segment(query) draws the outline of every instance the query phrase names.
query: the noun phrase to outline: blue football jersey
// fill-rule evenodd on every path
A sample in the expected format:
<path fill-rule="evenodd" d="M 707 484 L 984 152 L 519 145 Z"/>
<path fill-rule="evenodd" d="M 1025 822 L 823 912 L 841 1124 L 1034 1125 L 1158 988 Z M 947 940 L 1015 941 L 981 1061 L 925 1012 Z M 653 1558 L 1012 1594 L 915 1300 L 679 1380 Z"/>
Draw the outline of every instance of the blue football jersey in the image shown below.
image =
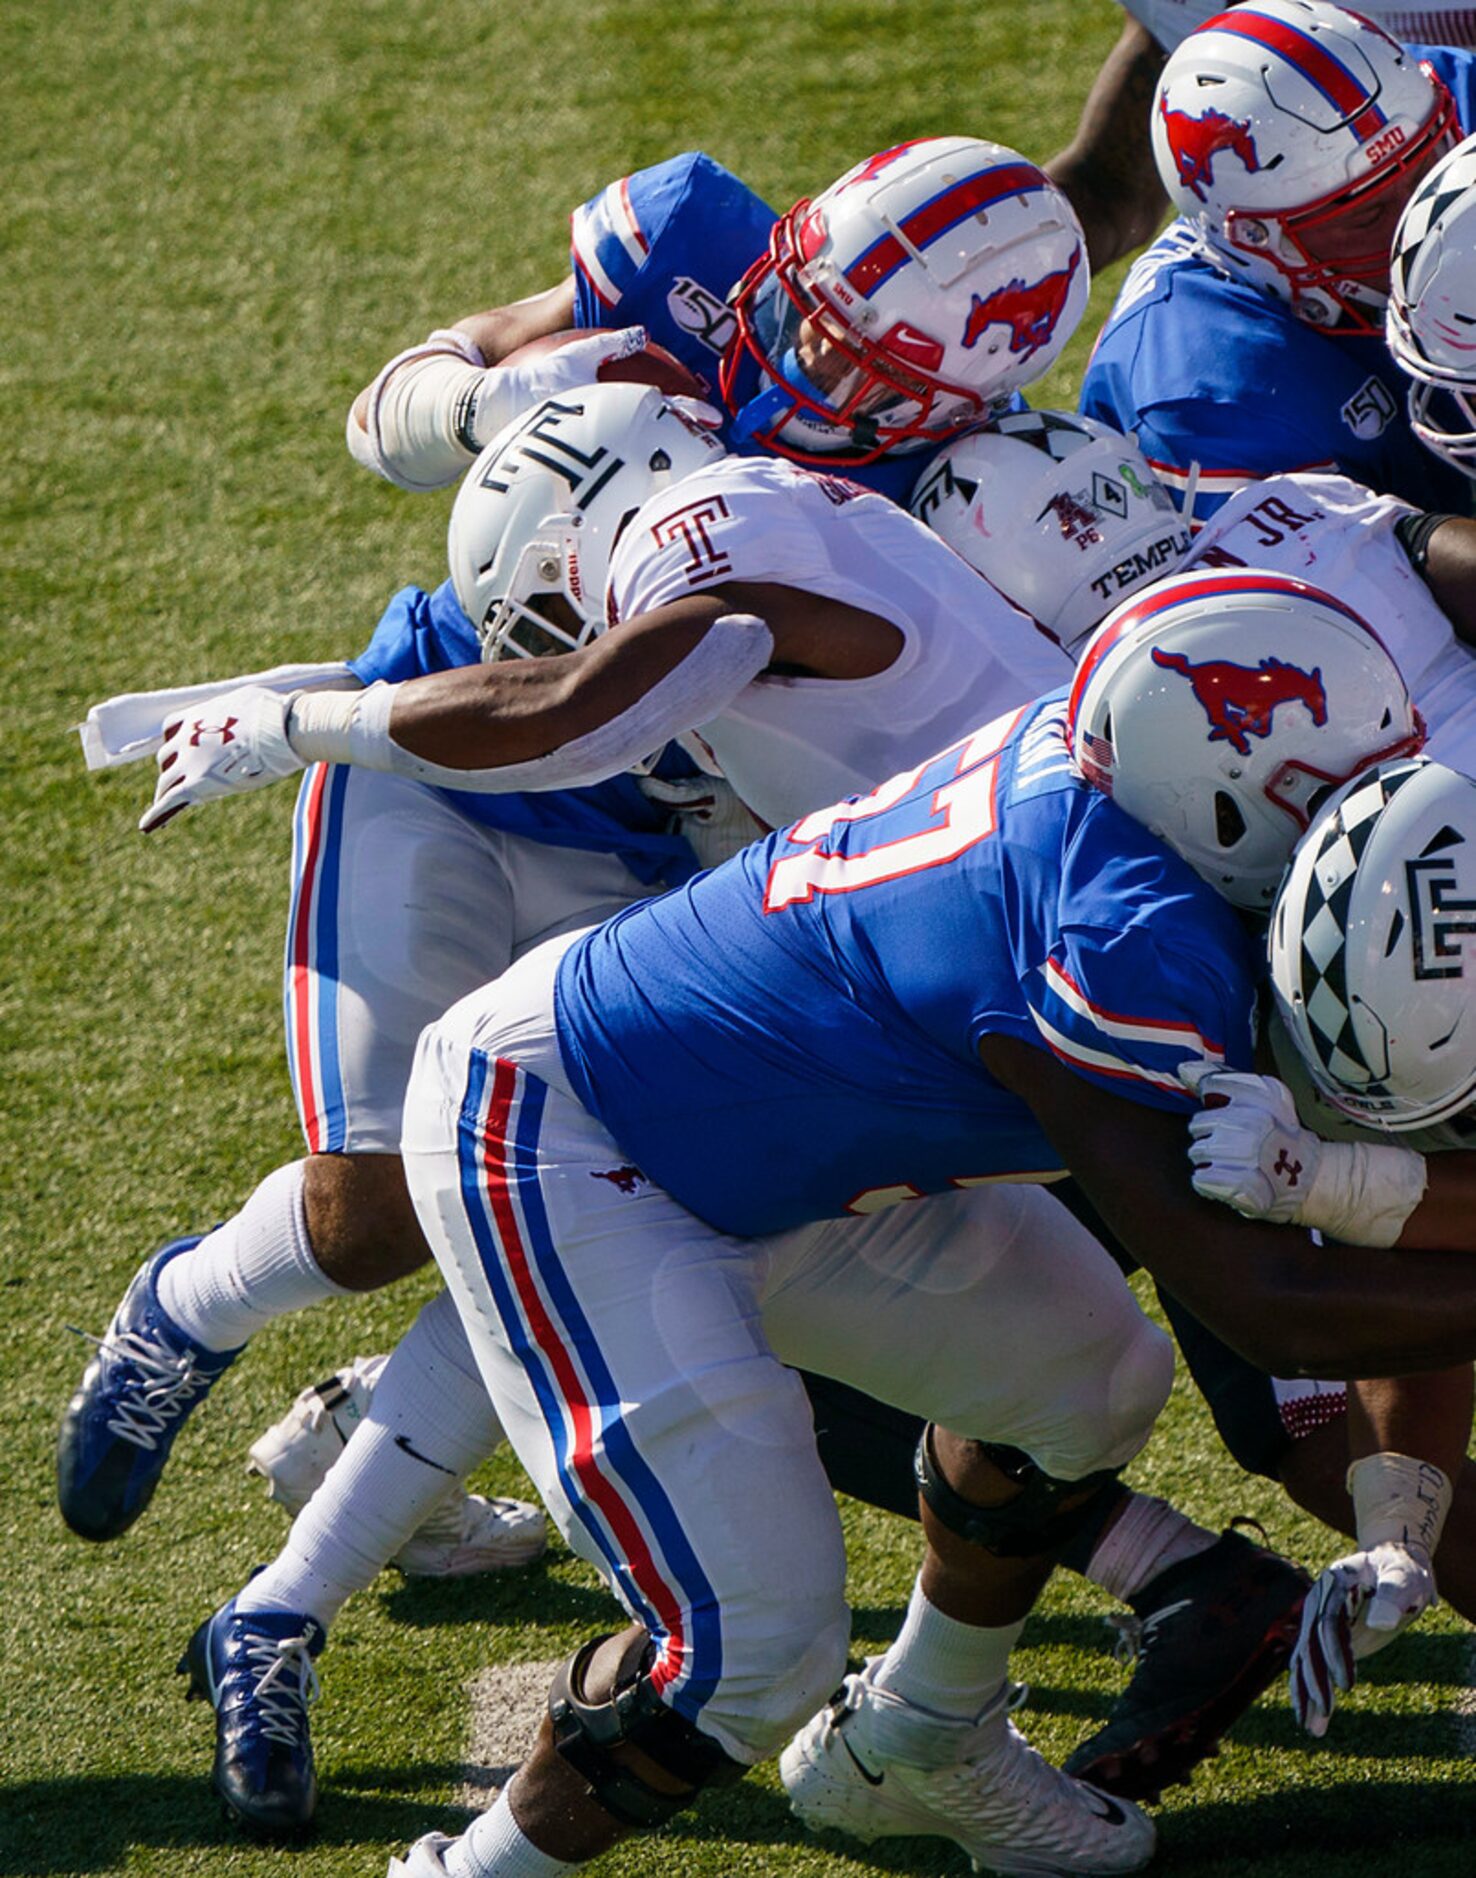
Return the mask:
<path fill-rule="evenodd" d="M 736 320 L 726 298 L 752 264 L 766 252 L 776 212 L 706 153 L 688 152 L 610 183 L 572 213 L 571 248 L 576 293 L 575 324 L 591 328 L 639 324 L 710 387 L 715 405 L 719 361 L 736 333 Z M 905 505 L 932 451 L 886 455 L 870 465 L 837 461 L 836 468 L 852 479 Z M 752 358 L 741 360 L 733 392 L 739 406 L 762 390 L 761 373 Z M 730 419 L 720 433 L 726 446 L 746 454 L 762 454 L 761 445 L 732 438 Z"/>
<path fill-rule="evenodd" d="M 1140 447 L 1171 490 L 1183 499 L 1192 463 L 1200 465 L 1193 514 L 1201 524 L 1234 492 L 1251 480 L 1282 472 L 1337 472 L 1427 510 L 1469 512 L 1469 482 L 1418 443 L 1406 421 L 1406 382 L 1379 334 L 1339 336 L 1320 332 L 1248 282 L 1227 276 L 1203 254 L 1191 223 L 1178 220 L 1133 264 L 1097 342 L 1080 393 L 1082 413 L 1136 434 Z M 1452 89 L 1462 125 L 1476 118 L 1476 55 L 1447 48 L 1416 47 Z"/>
<path fill-rule="evenodd" d="M 561 1053 L 574 1090 L 641 1170 L 714 1227 L 748 1236 L 998 1178 L 1056 1177 L 1063 1164 L 1024 1103 L 989 1077 L 976 1053 L 982 1036 L 1005 1033 L 1054 1056 L 1090 1082 L 1137 1102 L 1186 1113 L 1194 1106 L 1177 1077 L 1187 1059 L 1251 1066 L 1255 968 L 1252 948 L 1233 909 L 1142 827 L 1070 772 L 1063 741 L 1065 694 L 1056 694 L 1001 720 L 869 794 L 807 816 L 673 893 L 621 914 L 573 945 L 560 964 L 555 998 Z"/>
<path fill-rule="evenodd" d="M 670 811 L 650 801 L 628 774 L 589 787 L 545 792 L 493 794 L 449 790 L 439 791 L 471 820 L 551 846 L 614 854 L 644 883 L 678 885 L 696 872 L 696 861 L 686 840 L 669 832 Z M 457 601 L 449 579 L 430 595 L 416 586 L 400 590 L 389 602 L 366 649 L 348 664 L 365 685 L 381 680 L 392 683 L 480 662 L 480 649 L 475 631 Z M 691 762 L 678 754 L 679 773 L 692 774 Z"/>

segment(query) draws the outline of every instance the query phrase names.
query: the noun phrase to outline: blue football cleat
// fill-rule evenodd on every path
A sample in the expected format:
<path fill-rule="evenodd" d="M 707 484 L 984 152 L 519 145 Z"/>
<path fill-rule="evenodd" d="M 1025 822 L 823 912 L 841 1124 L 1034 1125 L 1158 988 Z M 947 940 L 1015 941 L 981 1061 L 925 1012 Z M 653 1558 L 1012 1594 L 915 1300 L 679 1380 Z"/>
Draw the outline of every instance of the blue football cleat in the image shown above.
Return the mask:
<path fill-rule="evenodd" d="M 145 1261 L 130 1284 L 63 1417 L 56 1454 L 59 1508 L 70 1529 L 85 1538 L 102 1542 L 122 1535 L 148 1506 L 182 1423 L 240 1351 L 207 1352 L 180 1331 L 161 1308 L 157 1292 L 158 1273 L 168 1260 L 197 1246 L 204 1234 L 173 1240 Z"/>
<path fill-rule="evenodd" d="M 327 1635 L 322 1625 L 308 1615 L 271 1612 L 238 1613 L 234 1598 L 198 1627 L 177 1667 L 191 1678 L 187 1698 L 209 1700 L 216 1714 L 216 1749 L 211 1780 L 229 1815 L 263 1836 L 293 1836 L 310 1825 L 316 1808 L 317 1788 L 307 1711 L 320 1691 L 313 1659 L 321 1652 Z"/>

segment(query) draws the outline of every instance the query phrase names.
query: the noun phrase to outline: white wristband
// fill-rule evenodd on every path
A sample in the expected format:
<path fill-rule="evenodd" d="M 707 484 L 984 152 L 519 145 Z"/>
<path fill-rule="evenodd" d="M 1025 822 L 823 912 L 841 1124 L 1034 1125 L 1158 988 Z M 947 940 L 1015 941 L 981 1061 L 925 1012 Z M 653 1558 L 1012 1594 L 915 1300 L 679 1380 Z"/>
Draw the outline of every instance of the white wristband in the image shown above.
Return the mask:
<path fill-rule="evenodd" d="M 1392 1144 L 1352 1142 L 1322 1142 L 1315 1177 L 1299 1212 L 1300 1223 L 1350 1244 L 1387 1248 L 1396 1245 L 1407 1221 L 1423 1197 L 1428 1179 L 1425 1157 L 1414 1150 Z"/>
<path fill-rule="evenodd" d="M 368 390 L 366 421 L 362 428 L 351 409 L 345 434 L 354 459 L 400 488 L 414 493 L 445 486 L 457 479 L 477 453 L 462 435 L 463 422 L 488 374 L 481 349 L 466 335 L 451 329 L 438 329 L 422 344 L 399 354 L 384 366 Z"/>
<path fill-rule="evenodd" d="M 1381 1452 L 1354 1462 L 1348 1470 L 1347 1485 L 1354 1502 L 1357 1540 L 1365 1552 L 1386 1543 L 1421 1548 L 1428 1559 L 1438 1545 L 1453 1496 L 1452 1483 L 1442 1470 L 1428 1462 L 1393 1452 Z"/>

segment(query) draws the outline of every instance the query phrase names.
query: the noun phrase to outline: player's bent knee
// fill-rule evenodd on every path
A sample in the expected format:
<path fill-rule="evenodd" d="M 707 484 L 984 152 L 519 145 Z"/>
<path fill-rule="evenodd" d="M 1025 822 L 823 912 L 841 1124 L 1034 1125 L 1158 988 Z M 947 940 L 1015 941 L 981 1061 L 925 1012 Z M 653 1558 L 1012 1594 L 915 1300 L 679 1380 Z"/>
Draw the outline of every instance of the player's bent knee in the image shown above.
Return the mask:
<path fill-rule="evenodd" d="M 628 1828 L 653 1830 L 691 1803 L 703 1788 L 735 1782 L 746 1770 L 746 1764 L 732 1757 L 713 1738 L 661 1700 L 650 1680 L 653 1644 L 643 1631 L 628 1632 L 613 1664 L 602 1673 L 591 1674 L 594 1661 L 613 1640 L 607 1636 L 583 1645 L 561 1666 L 549 1694 L 548 1711 L 555 1751 L 585 1782 L 603 1809 Z"/>
<path fill-rule="evenodd" d="M 1055 1555 L 1098 1517 L 1105 1499 L 1115 1499 L 1121 1491 L 1117 1469 L 1104 1469 L 1074 1480 L 1059 1479 L 1045 1473 L 1021 1450 L 997 1444 L 976 1443 L 983 1458 L 1017 1490 L 1012 1497 L 987 1506 L 969 1498 L 946 1480 L 936 1454 L 935 1432 L 931 1423 L 924 1431 L 917 1448 L 915 1467 L 918 1491 L 932 1517 L 951 1534 L 1000 1558 L 1018 1558 Z"/>
<path fill-rule="evenodd" d="M 326 1275 L 349 1290 L 374 1290 L 418 1269 L 431 1256 L 414 1213 L 400 1157 L 386 1154 L 318 1154 L 307 1157 L 304 1179 L 304 1206 L 313 1255 Z"/>
<path fill-rule="evenodd" d="M 1174 1342 L 1147 1319 L 1141 1317 L 1107 1380 L 1092 1453 L 1084 1458 L 1089 1468 L 1121 1468 L 1142 1448 L 1170 1396 L 1175 1368 Z"/>

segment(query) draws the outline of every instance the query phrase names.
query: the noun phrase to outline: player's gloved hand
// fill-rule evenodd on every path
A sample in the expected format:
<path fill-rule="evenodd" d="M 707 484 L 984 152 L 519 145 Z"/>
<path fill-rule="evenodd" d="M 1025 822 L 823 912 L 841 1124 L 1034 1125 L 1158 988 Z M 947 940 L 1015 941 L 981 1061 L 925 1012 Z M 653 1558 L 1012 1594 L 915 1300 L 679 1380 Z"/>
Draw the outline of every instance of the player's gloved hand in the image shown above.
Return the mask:
<path fill-rule="evenodd" d="M 463 424 L 464 439 L 480 451 L 505 425 L 535 403 L 595 383 L 600 367 L 608 362 L 625 359 L 644 349 L 648 333 L 643 326 L 631 326 L 571 341 L 525 362 L 488 367 L 472 393 Z"/>
<path fill-rule="evenodd" d="M 307 767 L 288 741 L 288 722 L 294 694 L 284 694 L 250 684 L 231 691 L 167 723 L 157 758 L 159 777 L 153 801 L 137 825 L 144 833 L 152 832 L 188 806 L 218 797 L 252 791 Z"/>
<path fill-rule="evenodd" d="M 1379 1651 L 1420 1614 L 1438 1601 L 1428 1553 L 1415 1541 L 1381 1543 L 1369 1551 L 1358 1551 L 1330 1565 L 1309 1592 L 1303 1608 L 1300 1636 L 1290 1663 L 1290 1699 L 1296 1721 L 1315 1737 L 1325 1735 L 1338 1695 L 1354 1687 L 1356 1662 Z"/>
<path fill-rule="evenodd" d="M 718 866 L 767 832 L 725 779 L 708 775 L 670 780 L 648 775 L 639 778 L 639 786 L 647 798 L 673 811 L 678 830 L 691 847 L 699 866 L 705 869 Z"/>
<path fill-rule="evenodd" d="M 1206 1106 L 1190 1119 L 1192 1182 L 1199 1195 L 1225 1203 L 1246 1216 L 1281 1223 L 1300 1222 L 1303 1204 L 1316 1179 L 1324 1143 L 1300 1124 L 1290 1090 L 1276 1078 L 1222 1070 L 1207 1070 L 1195 1076 L 1196 1091 Z"/>
<path fill-rule="evenodd" d="M 1181 1079 L 1206 1105 L 1190 1120 L 1192 1181 L 1200 1196 L 1226 1203 L 1246 1217 L 1315 1229 L 1350 1244 L 1387 1247 L 1397 1245 L 1407 1222 L 1424 1195 L 1428 1175 L 1423 1154 L 1390 1142 L 1327 1142 L 1299 1123 L 1291 1093 L 1279 1080 L 1193 1062 L 1180 1068 Z"/>
<path fill-rule="evenodd" d="M 476 455 L 508 423 L 537 402 L 595 382 L 600 366 L 642 350 L 647 340 L 645 328 L 637 326 L 589 335 L 516 363 L 487 366 L 479 348 L 459 329 L 434 331 L 424 343 L 390 359 L 347 418 L 346 443 L 356 461 L 402 489 L 414 492 L 444 487 L 457 479 Z M 357 410 L 364 403 L 362 424 Z"/>

